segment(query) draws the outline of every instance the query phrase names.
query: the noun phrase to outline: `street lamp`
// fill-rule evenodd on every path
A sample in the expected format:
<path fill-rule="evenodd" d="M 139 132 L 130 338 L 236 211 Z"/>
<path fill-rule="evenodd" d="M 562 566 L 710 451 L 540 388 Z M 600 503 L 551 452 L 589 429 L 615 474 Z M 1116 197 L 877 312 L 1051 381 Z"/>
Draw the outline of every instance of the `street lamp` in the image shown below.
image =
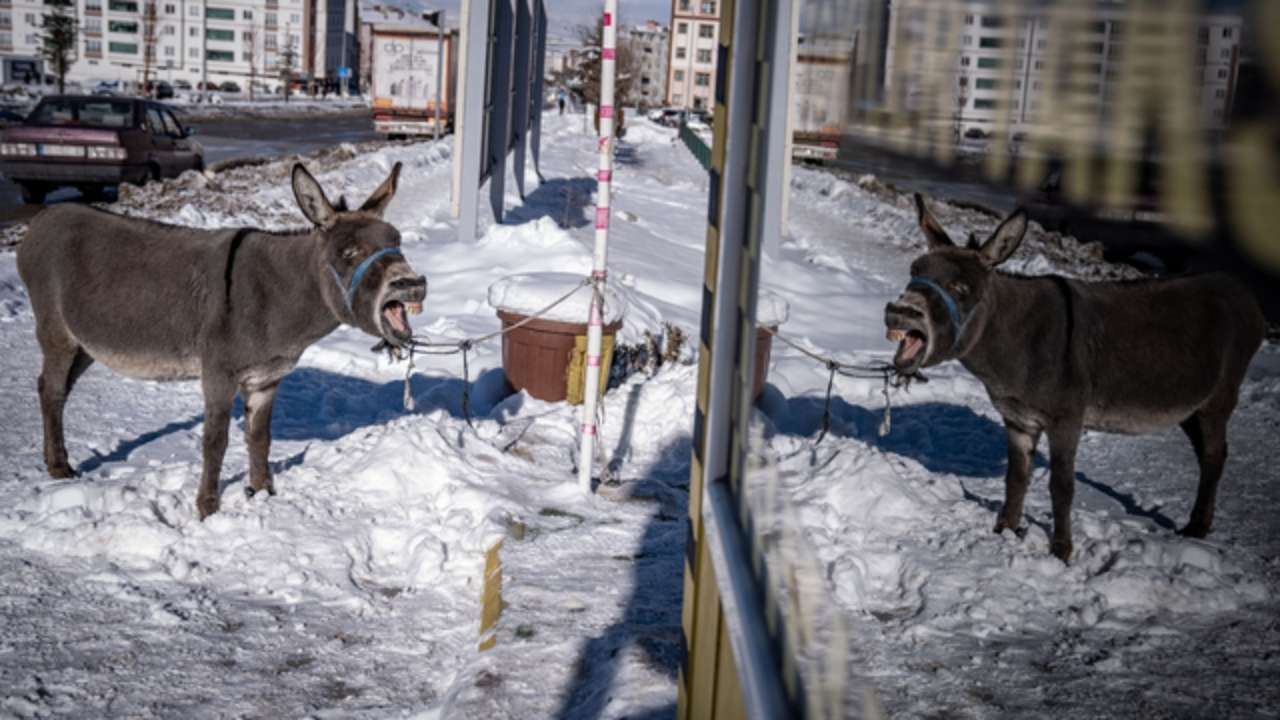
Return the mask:
<path fill-rule="evenodd" d="M 438 10 L 430 13 L 424 12 L 422 15 L 423 19 L 433 24 L 437 29 L 437 39 L 438 47 L 437 60 L 434 117 L 435 128 L 434 133 L 434 138 L 438 139 L 442 134 L 441 117 L 442 77 L 445 39 L 444 34 L 445 10 Z"/>

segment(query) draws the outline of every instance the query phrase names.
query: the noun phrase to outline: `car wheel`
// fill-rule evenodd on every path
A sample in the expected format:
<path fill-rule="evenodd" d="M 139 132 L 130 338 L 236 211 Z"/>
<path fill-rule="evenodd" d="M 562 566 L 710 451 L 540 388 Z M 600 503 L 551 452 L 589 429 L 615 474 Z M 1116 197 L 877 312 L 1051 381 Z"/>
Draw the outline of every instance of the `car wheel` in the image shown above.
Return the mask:
<path fill-rule="evenodd" d="M 204 172 L 205 168 L 205 164 L 203 156 L 197 155 L 193 164 L 193 170 L 200 173 Z"/>
<path fill-rule="evenodd" d="M 45 184 L 36 182 L 21 182 L 19 186 L 23 201 L 28 204 L 42 204 L 50 189 Z"/>
<path fill-rule="evenodd" d="M 147 184 L 155 182 L 159 182 L 162 178 L 162 174 L 158 165 L 152 164 L 148 166 L 147 176 L 144 179 L 142 184 Z"/>

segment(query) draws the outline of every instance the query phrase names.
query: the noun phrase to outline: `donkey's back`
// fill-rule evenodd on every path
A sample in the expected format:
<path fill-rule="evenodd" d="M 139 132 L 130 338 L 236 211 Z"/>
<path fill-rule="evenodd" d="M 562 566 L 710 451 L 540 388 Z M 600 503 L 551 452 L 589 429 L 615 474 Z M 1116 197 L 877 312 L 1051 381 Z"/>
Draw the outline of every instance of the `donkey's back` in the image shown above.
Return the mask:
<path fill-rule="evenodd" d="M 216 281 L 219 263 L 225 265 L 229 237 L 234 231 L 208 231 L 171 226 L 146 220 L 129 218 L 85 207 L 65 204 L 48 208 L 33 219 L 17 257 L 18 269 L 30 295 L 37 326 L 37 337 L 43 347 L 65 345 L 83 347 L 92 357 L 124 375 L 152 379 L 190 378 L 199 375 L 198 342 L 200 328 L 205 319 L 211 279 Z"/>
<path fill-rule="evenodd" d="M 1080 343 L 1085 356 L 1084 374 L 1089 386 L 1085 426 L 1115 432 L 1147 432 L 1181 422 L 1211 402 L 1233 407 L 1238 388 L 1265 334 L 1265 319 L 1257 301 L 1246 287 L 1226 274 L 1214 273 L 1195 276 L 1123 283 L 1071 283 L 1078 298 Z"/>

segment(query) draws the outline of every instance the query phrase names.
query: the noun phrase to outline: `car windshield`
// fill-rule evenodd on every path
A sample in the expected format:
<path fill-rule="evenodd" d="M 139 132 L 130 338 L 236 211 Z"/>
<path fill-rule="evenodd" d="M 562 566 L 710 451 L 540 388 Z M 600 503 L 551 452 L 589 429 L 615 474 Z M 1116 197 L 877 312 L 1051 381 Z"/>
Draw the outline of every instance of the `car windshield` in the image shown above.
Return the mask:
<path fill-rule="evenodd" d="M 90 127 L 99 128 L 125 128 L 133 126 L 133 103 L 127 100 L 54 98 L 42 101 L 27 119 L 28 124 Z"/>

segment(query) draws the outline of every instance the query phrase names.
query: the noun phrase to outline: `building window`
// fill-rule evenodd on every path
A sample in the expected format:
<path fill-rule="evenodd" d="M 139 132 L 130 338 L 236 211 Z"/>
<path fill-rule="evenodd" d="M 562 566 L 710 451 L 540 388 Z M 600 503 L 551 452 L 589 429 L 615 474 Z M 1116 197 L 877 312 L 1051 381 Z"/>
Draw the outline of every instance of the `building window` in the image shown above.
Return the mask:
<path fill-rule="evenodd" d="M 207 60 L 211 61 L 230 62 L 234 62 L 235 54 L 233 51 L 212 50 L 207 50 L 206 55 Z"/>
<path fill-rule="evenodd" d="M 102 45 L 100 40 L 88 39 L 85 44 L 86 53 L 100 55 L 102 51 Z"/>
<path fill-rule="evenodd" d="M 125 43 L 109 42 L 108 47 L 109 51 L 113 53 L 136 54 L 138 50 L 138 45 L 135 43 Z"/>
<path fill-rule="evenodd" d="M 30 26 L 38 26 L 34 13 L 26 13 L 24 16 L 25 23 Z"/>
<path fill-rule="evenodd" d="M 109 21 L 108 26 L 108 30 L 112 32 L 132 34 L 136 34 L 138 29 L 138 24 L 135 22 Z"/>
<path fill-rule="evenodd" d="M 966 14 L 964 20 L 966 25 L 972 25 L 974 22 L 974 15 L 970 14 Z"/>
<path fill-rule="evenodd" d="M 99 18 L 86 18 L 84 28 L 87 33 L 100 34 L 102 30 L 101 19 Z"/>
<path fill-rule="evenodd" d="M 1223 48 L 1220 53 L 1220 57 L 1224 59 L 1229 59 L 1232 54 L 1232 50 L 1229 48 Z"/>
<path fill-rule="evenodd" d="M 12 33 L 8 32 L 0 32 L 0 46 L 11 47 L 13 43 L 12 42 Z"/>
<path fill-rule="evenodd" d="M 713 38 L 715 33 L 715 26 L 711 24 L 700 24 L 698 33 L 700 38 Z"/>
<path fill-rule="evenodd" d="M 165 25 L 163 28 L 163 34 L 173 36 L 176 32 L 176 28 L 171 25 Z"/>
<path fill-rule="evenodd" d="M 1225 27 L 1222 31 L 1222 38 L 1233 38 L 1233 28 Z"/>
<path fill-rule="evenodd" d="M 978 58 L 977 66 L 978 68 L 993 69 L 997 69 L 1001 67 L 1002 64 L 999 58 Z"/>
<path fill-rule="evenodd" d="M 268 51 L 275 51 L 277 48 L 277 36 L 273 34 L 268 34 L 264 36 L 264 49 Z"/>
<path fill-rule="evenodd" d="M 962 67 L 966 67 L 970 66 L 971 58 L 967 56 L 962 56 L 961 59 L 961 63 L 960 63 Z"/>
<path fill-rule="evenodd" d="M 277 27 L 277 14 L 269 12 L 265 14 L 264 23 L 266 27 Z"/>
<path fill-rule="evenodd" d="M 112 11 L 123 12 L 137 12 L 138 8 L 138 4 L 130 0 L 109 0 L 108 8 Z"/>
<path fill-rule="evenodd" d="M 290 22 L 295 25 L 300 24 L 301 20 L 301 15 L 295 13 L 290 15 Z"/>
<path fill-rule="evenodd" d="M 85 10 L 88 12 L 94 12 L 101 13 L 102 9 L 101 0 L 86 0 L 85 5 Z"/>
<path fill-rule="evenodd" d="M 988 78 L 978 78 L 975 82 L 975 87 L 978 89 L 996 89 L 999 87 L 999 83 L 996 79 Z"/>
<path fill-rule="evenodd" d="M 176 13 L 176 6 L 172 4 L 166 4 L 164 7 L 165 14 L 172 15 Z"/>
<path fill-rule="evenodd" d="M 702 87 L 710 87 L 710 73 L 695 73 L 695 85 Z"/>
<path fill-rule="evenodd" d="M 1219 69 L 1217 72 L 1217 77 L 1220 79 L 1226 79 L 1228 76 L 1228 70 L 1224 69 Z"/>
<path fill-rule="evenodd" d="M 230 30 L 226 30 L 210 28 L 206 30 L 206 39 L 220 41 L 234 41 L 234 31 Z"/>
<path fill-rule="evenodd" d="M 198 48 L 189 48 L 189 57 L 195 59 L 199 57 L 199 52 Z"/>
<path fill-rule="evenodd" d="M 700 63 L 712 63 L 712 51 L 709 49 L 698 49 L 697 54 L 696 61 Z"/>
<path fill-rule="evenodd" d="M 1005 26 L 1005 20 L 1002 16 L 996 15 L 987 15 L 982 17 L 981 22 L 981 26 L 985 28 L 1000 28 Z"/>
<path fill-rule="evenodd" d="M 687 59 L 687 49 L 684 47 L 677 47 L 675 50 L 675 55 L 676 59 Z"/>
<path fill-rule="evenodd" d="M 189 28 L 189 36 L 195 38 L 193 37 L 198 37 L 198 28 L 194 26 Z"/>
<path fill-rule="evenodd" d="M 175 48 L 171 46 L 164 46 L 165 53 L 164 51 L 165 56 L 170 57 L 174 56 L 175 52 Z"/>
<path fill-rule="evenodd" d="M 983 98 L 978 98 L 973 101 L 973 109 L 995 109 L 997 106 L 997 101 L 993 99 Z"/>
<path fill-rule="evenodd" d="M 677 34 L 687 34 L 688 30 L 688 22 L 679 22 L 677 25 Z"/>
<path fill-rule="evenodd" d="M 206 7 L 206 12 L 205 16 L 207 19 L 226 20 L 235 20 L 235 13 L 233 9 L 225 8 Z"/>
<path fill-rule="evenodd" d="M 1225 89 L 1220 88 L 1215 91 L 1215 98 L 1226 98 L 1226 93 Z"/>
<path fill-rule="evenodd" d="M 979 47 L 984 48 L 999 48 L 1003 47 L 1004 43 L 1003 39 L 998 37 L 982 37 L 979 41 Z"/>
<path fill-rule="evenodd" d="M 685 74 L 684 70 L 676 69 L 673 76 L 675 82 L 683 82 L 685 78 Z"/>
<path fill-rule="evenodd" d="M 242 11 L 242 20 L 253 20 L 253 14 L 252 10 L 246 9 Z"/>
<path fill-rule="evenodd" d="M 961 87 L 967 87 L 968 83 L 968 77 L 963 75 L 958 77 L 958 85 Z"/>
<path fill-rule="evenodd" d="M 712 1 L 705 1 L 701 3 L 701 12 L 704 14 L 715 14 L 716 10 L 716 3 Z"/>

